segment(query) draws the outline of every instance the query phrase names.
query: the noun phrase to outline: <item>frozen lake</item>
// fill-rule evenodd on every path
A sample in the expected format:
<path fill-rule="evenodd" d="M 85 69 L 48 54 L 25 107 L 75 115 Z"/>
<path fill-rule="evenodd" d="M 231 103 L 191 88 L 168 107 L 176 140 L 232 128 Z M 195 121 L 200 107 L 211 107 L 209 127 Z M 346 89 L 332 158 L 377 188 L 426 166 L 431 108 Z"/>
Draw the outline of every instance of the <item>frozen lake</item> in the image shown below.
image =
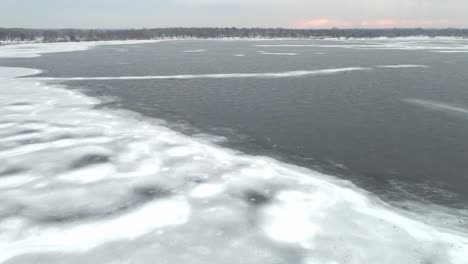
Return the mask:
<path fill-rule="evenodd" d="M 86 262 L 115 263 L 116 254 L 123 261 L 140 263 L 247 263 L 463 263 L 468 257 L 467 219 L 468 185 L 468 73 L 468 41 L 459 39 L 397 39 L 393 40 L 335 40 L 167 41 L 152 43 L 124 43 L 120 45 L 52 44 L 0 47 L 0 263 L 81 263 Z"/>

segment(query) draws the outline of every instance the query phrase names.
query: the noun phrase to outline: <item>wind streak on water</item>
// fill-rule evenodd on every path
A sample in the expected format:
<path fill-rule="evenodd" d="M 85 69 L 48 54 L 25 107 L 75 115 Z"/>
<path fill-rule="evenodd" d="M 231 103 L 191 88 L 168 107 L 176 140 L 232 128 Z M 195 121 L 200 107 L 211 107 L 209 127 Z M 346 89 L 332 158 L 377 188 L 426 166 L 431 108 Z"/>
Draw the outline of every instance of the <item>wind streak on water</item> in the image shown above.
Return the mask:
<path fill-rule="evenodd" d="M 198 49 L 200 50 L 188 50 L 182 51 L 185 53 L 197 53 L 204 52 L 207 50 Z"/>
<path fill-rule="evenodd" d="M 273 52 L 260 52 L 260 54 L 265 55 L 272 55 L 287 56 L 296 56 L 299 54 L 295 53 L 289 53 Z"/>
<path fill-rule="evenodd" d="M 35 80 L 42 81 L 63 81 L 106 80 L 154 80 L 201 79 L 221 79 L 244 78 L 289 78 L 309 76 L 328 75 L 338 74 L 347 72 L 362 71 L 370 71 L 374 69 L 394 69 L 417 68 L 427 68 L 430 66 L 424 65 L 403 64 L 399 65 L 378 65 L 373 68 L 369 67 L 351 67 L 316 70 L 306 70 L 271 73 L 231 73 L 209 74 L 187 75 L 161 75 L 139 76 L 117 76 L 95 77 L 44 77 L 34 78 Z"/>
<path fill-rule="evenodd" d="M 308 76 L 321 75 L 328 75 L 356 71 L 368 71 L 372 68 L 360 67 L 346 67 L 348 68 L 325 69 L 321 70 L 301 71 L 294 71 L 274 73 L 238 73 L 216 74 L 183 75 L 167 75 L 145 76 L 126 76 L 104 77 L 77 77 L 55 78 L 51 78 L 47 77 L 43 78 L 36 78 L 36 80 L 47 81 L 55 80 L 60 81 L 70 81 L 93 80 L 154 80 L 177 79 L 218 79 L 241 78 L 284 78 Z"/>
<path fill-rule="evenodd" d="M 398 64 L 394 65 L 381 65 L 375 66 L 378 68 L 391 69 L 408 68 L 429 68 L 429 66 L 425 65 L 407 64 Z"/>
<path fill-rule="evenodd" d="M 459 116 L 468 118 L 468 109 L 460 106 L 458 106 L 443 102 L 428 100 L 410 98 L 408 99 L 404 99 L 403 101 L 408 103 L 422 107 L 427 109 L 432 110 L 443 112 L 448 114 L 457 115 Z"/>

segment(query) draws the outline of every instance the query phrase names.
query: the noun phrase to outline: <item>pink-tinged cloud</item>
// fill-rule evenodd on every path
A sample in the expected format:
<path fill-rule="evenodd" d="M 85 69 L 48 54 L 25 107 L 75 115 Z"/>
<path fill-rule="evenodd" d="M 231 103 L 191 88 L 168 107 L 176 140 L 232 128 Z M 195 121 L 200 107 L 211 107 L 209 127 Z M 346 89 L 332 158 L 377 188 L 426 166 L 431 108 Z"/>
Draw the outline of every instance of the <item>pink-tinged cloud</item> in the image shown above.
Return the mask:
<path fill-rule="evenodd" d="M 410 20 L 388 19 L 366 20 L 361 21 L 345 20 L 341 20 L 322 18 L 314 19 L 302 21 L 293 24 L 293 28 L 330 28 L 334 27 L 343 28 L 416 28 L 420 27 L 425 28 L 437 28 L 452 27 L 458 24 L 454 21 L 450 20 Z"/>
<path fill-rule="evenodd" d="M 321 18 L 317 19 L 314 19 L 302 21 L 298 22 L 293 25 L 294 28 L 322 28 L 341 27 L 349 27 L 353 25 L 350 21 L 340 20 Z"/>

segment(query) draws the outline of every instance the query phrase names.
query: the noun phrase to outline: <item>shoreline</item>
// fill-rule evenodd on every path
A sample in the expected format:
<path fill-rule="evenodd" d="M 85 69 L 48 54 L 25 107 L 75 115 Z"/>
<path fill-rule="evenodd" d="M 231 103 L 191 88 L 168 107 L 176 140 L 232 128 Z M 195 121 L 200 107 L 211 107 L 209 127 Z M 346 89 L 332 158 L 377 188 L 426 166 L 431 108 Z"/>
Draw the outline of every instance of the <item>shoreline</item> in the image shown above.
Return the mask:
<path fill-rule="evenodd" d="M 54 41 L 50 42 L 40 41 L 10 41 L 0 40 L 0 46 L 35 44 L 46 44 L 69 43 L 104 43 L 129 42 L 130 44 L 134 42 L 139 43 L 149 42 L 170 41 L 199 40 L 228 40 L 237 41 L 235 40 L 244 41 L 276 41 L 280 40 L 289 41 L 299 40 L 297 41 L 314 40 L 388 40 L 468 40 L 468 37 L 458 36 L 453 36 L 449 37 L 443 36 L 428 36 L 420 35 L 422 36 L 414 35 L 416 36 L 394 37 L 364 37 L 360 38 L 348 37 L 312 37 L 298 38 L 294 37 L 290 38 L 283 38 L 253 37 L 243 38 L 231 37 L 209 38 L 184 37 L 139 39 L 126 39 L 104 40 L 93 40 L 71 41 Z"/>

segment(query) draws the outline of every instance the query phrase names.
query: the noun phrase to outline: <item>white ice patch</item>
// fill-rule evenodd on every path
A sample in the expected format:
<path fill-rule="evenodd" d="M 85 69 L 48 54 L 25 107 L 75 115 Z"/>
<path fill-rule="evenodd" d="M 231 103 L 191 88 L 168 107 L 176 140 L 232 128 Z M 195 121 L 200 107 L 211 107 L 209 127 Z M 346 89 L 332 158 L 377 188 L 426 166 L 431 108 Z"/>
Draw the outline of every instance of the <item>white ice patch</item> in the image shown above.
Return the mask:
<path fill-rule="evenodd" d="M 468 53 L 468 50 L 439 50 L 435 51 L 433 51 L 431 52 L 438 53 Z"/>
<path fill-rule="evenodd" d="M 349 183 L 306 169 L 286 164 L 267 157 L 251 156 L 218 146 L 207 141 L 177 133 L 158 123 L 139 118 L 129 112 L 96 109 L 97 100 L 60 87 L 38 83 L 31 79 L 13 79 L 17 77 L 37 73 L 34 69 L 0 68 L 0 182 L 7 179 L 0 188 L 0 263 L 143 263 L 242 263 L 307 263 L 452 264 L 465 264 L 468 257 L 468 239 L 466 233 L 442 227 L 437 223 L 411 217 L 391 207 Z M 43 50 L 53 50 L 48 44 L 44 44 Z"/>
<path fill-rule="evenodd" d="M 85 50 L 95 47 L 99 45 L 118 45 L 127 44 L 150 43 L 159 42 L 162 40 L 136 40 L 132 41 L 101 41 L 79 42 L 57 43 L 50 43 L 46 45 L 42 43 L 23 44 L 2 46 L 0 54 L 0 58 L 24 58 L 37 57 L 41 54 L 61 52 L 67 52 Z"/>
<path fill-rule="evenodd" d="M 45 78 L 35 78 L 35 80 L 42 81 L 72 81 L 95 80 L 153 80 L 188 79 L 219 79 L 242 78 L 285 78 L 309 76 L 338 74 L 340 73 L 358 71 L 368 71 L 372 68 L 360 67 L 348 67 L 344 68 L 340 68 L 316 70 L 310 70 L 294 71 L 271 73 L 235 73 L 213 74 L 184 75 L 167 75 L 145 76 L 126 76 L 104 77 L 77 77 L 55 78 L 43 77 Z"/>
<path fill-rule="evenodd" d="M 391 69 L 408 68 L 429 68 L 429 66 L 428 65 L 424 65 L 406 64 L 397 64 L 395 65 L 381 65 L 375 66 L 378 68 Z"/>
<path fill-rule="evenodd" d="M 184 50 L 183 53 L 197 53 L 204 52 L 207 50 L 199 49 L 197 50 Z"/>
<path fill-rule="evenodd" d="M 235 54 L 232 56 L 239 57 L 244 57 L 247 55 L 243 54 Z"/>
<path fill-rule="evenodd" d="M 296 56 L 299 54 L 295 53 L 286 53 L 282 52 L 284 53 L 280 52 L 259 52 L 260 54 L 265 55 L 271 55 L 286 56 Z"/>

